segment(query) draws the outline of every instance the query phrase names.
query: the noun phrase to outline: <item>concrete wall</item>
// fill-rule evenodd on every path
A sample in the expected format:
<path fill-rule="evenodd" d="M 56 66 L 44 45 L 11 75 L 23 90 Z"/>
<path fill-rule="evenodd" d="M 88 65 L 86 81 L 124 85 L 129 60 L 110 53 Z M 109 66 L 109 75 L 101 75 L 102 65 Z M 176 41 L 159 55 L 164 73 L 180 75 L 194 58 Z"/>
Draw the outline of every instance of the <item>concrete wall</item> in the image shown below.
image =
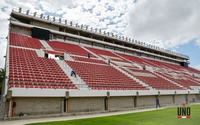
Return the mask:
<path fill-rule="evenodd" d="M 199 102 L 200 102 L 200 94 L 196 94 L 195 97 L 196 97 L 196 101 Z"/>
<path fill-rule="evenodd" d="M 29 36 L 31 36 L 32 31 L 31 30 L 31 29 L 19 27 L 17 26 L 12 26 L 11 30 L 10 31 L 14 33 L 21 34 Z"/>
<path fill-rule="evenodd" d="M 190 103 L 194 103 L 199 101 L 197 97 L 199 97 L 195 94 L 190 94 L 188 95 L 176 95 L 175 98 L 175 103 L 177 104 Z M 186 100 L 187 99 L 189 100 Z M 186 102 L 187 101 L 189 102 Z"/>
<path fill-rule="evenodd" d="M 176 95 L 175 98 L 175 104 L 181 104 L 186 103 L 186 95 Z"/>
<path fill-rule="evenodd" d="M 138 97 L 137 98 L 137 106 L 140 107 L 147 107 L 145 106 L 151 107 L 155 107 L 156 103 L 155 102 L 155 96 L 140 96 Z"/>
<path fill-rule="evenodd" d="M 197 102 L 197 98 L 196 95 L 190 95 L 192 94 L 188 95 L 188 103 L 193 102 Z"/>
<path fill-rule="evenodd" d="M 63 113 L 64 109 L 64 98 L 54 97 L 29 97 L 31 98 L 23 97 L 17 97 L 13 98 L 16 103 L 15 112 L 15 116 L 22 112 L 29 115 L 46 114 Z M 117 110 L 132 109 L 134 108 L 136 102 L 138 103 L 136 104 L 138 108 L 144 108 L 155 107 L 156 102 L 155 100 L 155 96 L 153 95 L 151 96 L 140 96 L 136 97 L 132 96 L 121 97 L 123 96 L 118 97 L 114 97 L 112 96 L 108 98 L 108 107 L 109 111 Z M 69 113 L 83 112 L 98 111 L 105 111 L 105 102 L 104 97 L 70 97 L 66 102 L 66 111 L 69 111 Z M 180 105 L 187 102 L 186 101 L 186 95 L 175 95 L 174 97 L 175 101 L 174 105 L 173 99 L 173 95 L 160 95 L 162 96 L 158 96 L 158 97 L 160 101 L 160 104 L 163 108 L 163 106 L 176 105 Z M 188 97 L 189 103 L 193 103 L 193 100 L 197 100 L 195 94 L 189 94 L 191 95 L 187 95 Z M 138 99 L 133 99 L 136 98 Z"/>
<path fill-rule="evenodd" d="M 134 106 L 134 97 L 110 97 L 109 100 L 109 105 L 108 103 L 109 107 L 109 110 L 117 110 L 122 109 L 133 108 Z"/>
<path fill-rule="evenodd" d="M 69 98 L 69 111 L 70 113 L 75 112 L 81 112 L 96 111 L 103 111 L 104 109 L 104 98 L 102 97 L 91 97 L 93 98 L 89 97 L 91 98 L 87 97 L 80 97 L 76 98 Z"/>
<path fill-rule="evenodd" d="M 21 112 L 22 112 L 29 115 L 30 113 L 31 115 L 38 114 L 46 114 L 61 113 L 62 107 L 62 98 L 37 98 L 31 97 L 33 98 L 29 97 L 31 98 L 14 98 L 14 100 L 16 103 L 15 112 L 15 116 L 19 114 Z"/>
<path fill-rule="evenodd" d="M 161 107 L 163 106 L 167 106 L 175 104 L 173 102 L 173 96 L 171 95 L 164 95 L 162 96 L 158 96 Z"/>
<path fill-rule="evenodd" d="M 49 29 L 55 30 L 59 31 L 59 27 L 57 26 L 46 23 L 40 22 L 38 21 L 35 21 L 31 22 L 33 25 L 46 28 Z"/>

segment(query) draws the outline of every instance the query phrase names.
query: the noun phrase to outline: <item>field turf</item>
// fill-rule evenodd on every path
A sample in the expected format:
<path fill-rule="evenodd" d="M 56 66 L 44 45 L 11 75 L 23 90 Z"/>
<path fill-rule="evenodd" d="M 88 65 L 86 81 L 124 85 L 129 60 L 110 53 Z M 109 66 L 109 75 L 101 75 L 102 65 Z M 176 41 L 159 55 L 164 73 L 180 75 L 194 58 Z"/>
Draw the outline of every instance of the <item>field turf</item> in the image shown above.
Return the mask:
<path fill-rule="evenodd" d="M 93 118 L 81 119 L 77 120 L 61 121 L 52 122 L 40 123 L 28 124 L 31 125 L 200 125 L 200 105 L 193 105 L 188 107 L 192 108 L 191 109 L 191 118 L 179 119 L 177 117 L 177 108 L 170 108 L 158 110 L 143 112 L 127 114 L 111 116 L 101 117 Z"/>

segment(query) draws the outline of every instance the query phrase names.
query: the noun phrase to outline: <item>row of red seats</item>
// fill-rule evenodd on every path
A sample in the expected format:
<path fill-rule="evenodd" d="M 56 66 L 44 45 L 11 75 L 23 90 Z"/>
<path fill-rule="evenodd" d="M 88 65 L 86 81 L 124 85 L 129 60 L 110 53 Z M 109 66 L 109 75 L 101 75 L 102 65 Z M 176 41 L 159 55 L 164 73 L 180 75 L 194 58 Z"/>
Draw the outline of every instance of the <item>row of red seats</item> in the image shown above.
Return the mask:
<path fill-rule="evenodd" d="M 120 56 L 116 55 L 116 54 L 111 52 L 107 50 L 102 50 L 94 48 L 88 47 L 86 47 L 87 49 L 96 54 L 105 59 L 109 58 L 109 59 L 113 61 L 123 62 L 127 62 L 129 61 L 122 59 L 124 58 L 120 58 Z M 107 58 L 103 57 L 106 56 L 107 56 Z"/>
<path fill-rule="evenodd" d="M 52 48 L 55 50 L 60 51 L 64 51 L 64 52 L 76 55 L 88 56 L 88 53 L 90 52 L 88 52 L 79 46 L 77 45 L 71 44 L 66 42 L 52 41 L 47 41 L 47 42 L 51 47 Z M 90 56 L 95 58 L 95 56 L 91 54 L 90 55 Z"/>
<path fill-rule="evenodd" d="M 107 65 L 104 61 L 96 59 L 94 55 L 90 54 L 91 58 L 86 58 L 89 52 L 84 49 L 78 45 L 76 45 L 64 42 L 52 41 L 47 41 L 50 46 L 55 50 L 62 50 L 68 53 L 74 54 L 80 56 L 71 56 L 77 61 L 82 61 L 87 63 L 73 62 L 67 62 L 74 70 L 74 68 L 84 81 L 93 88 L 110 89 L 116 89 L 120 90 L 127 89 L 140 89 L 142 90 L 146 88 L 131 79 L 111 66 Z M 72 83 L 63 71 L 53 59 L 48 59 L 37 56 L 36 52 L 32 50 L 20 49 L 13 49 L 11 46 L 10 53 L 10 64 L 9 62 L 10 80 L 11 82 L 28 81 L 46 84 L 47 82 L 52 83 L 57 83 L 73 85 Z M 95 49 L 97 48 L 84 47 L 102 57 L 106 56 L 111 58 L 111 60 L 121 62 L 129 62 L 131 61 L 143 66 L 147 65 L 160 68 L 168 68 L 172 70 L 184 70 L 193 72 L 200 73 L 200 71 L 195 70 L 191 68 L 185 68 L 179 65 L 152 60 L 124 54 L 115 53 L 105 50 Z M 10 44 L 15 46 L 19 46 L 31 48 L 39 49 L 43 47 L 39 40 L 34 38 L 29 37 L 12 33 L 11 32 Z M 146 83 L 154 88 L 161 89 L 183 89 L 158 76 L 150 78 L 143 77 L 137 76 L 137 77 Z M 196 80 L 192 80 L 192 77 L 185 75 L 189 80 L 181 80 L 177 81 L 169 77 L 164 74 L 159 74 L 188 88 L 192 85 L 199 85 Z M 90 64 L 86 62 L 97 63 L 95 64 Z M 142 71 L 140 72 L 149 73 L 148 71 Z M 100 87 L 95 87 L 91 85 L 99 86 Z M 86 57 L 79 57 L 84 56 Z M 135 68 L 129 68 L 134 69 Z"/>
<path fill-rule="evenodd" d="M 90 62 L 93 63 L 106 64 L 103 60 L 100 60 L 91 58 L 87 58 L 75 56 L 71 56 L 72 58 L 78 61 Z"/>
<path fill-rule="evenodd" d="M 44 89 L 42 88 L 51 89 L 76 89 L 75 85 L 71 84 L 65 84 L 67 83 L 63 84 L 56 84 L 46 83 L 48 84 L 33 82 L 26 82 L 22 81 L 24 82 L 20 82 L 14 81 L 13 83 L 13 81 L 9 83 L 9 88 L 14 88 L 12 87 L 17 88 L 39 88 Z"/>
<path fill-rule="evenodd" d="M 9 79 L 9 83 L 16 83 L 21 82 L 32 83 L 36 83 L 41 85 L 39 86 L 45 86 L 46 83 L 51 83 L 54 87 L 55 85 L 55 83 L 63 84 L 65 84 L 74 85 L 61 68 L 56 62 L 55 60 L 46 58 L 38 57 L 35 51 L 33 50 L 24 49 L 18 48 L 10 47 L 10 53 L 11 61 L 10 59 Z M 14 84 L 14 86 L 16 85 L 17 87 L 17 84 Z M 31 86 L 30 84 L 27 86 Z M 26 61 L 27 59 L 27 63 Z"/>
<path fill-rule="evenodd" d="M 162 73 L 162 72 L 158 74 L 162 75 L 167 78 L 185 87 L 188 89 L 191 89 L 190 85 L 191 86 L 200 86 L 200 84 L 194 82 L 190 80 L 185 77 L 183 78 L 185 79 L 178 77 L 176 78 L 169 75 L 170 74 Z M 181 75 L 180 72 L 179 75 Z"/>
<path fill-rule="evenodd" d="M 66 62 L 71 68 L 75 70 L 80 77 L 89 85 L 95 85 L 108 86 L 103 88 L 109 88 L 114 85 L 115 86 L 117 85 L 122 86 L 117 88 L 123 89 L 126 85 L 131 87 L 129 88 L 139 89 L 143 89 L 141 90 L 147 89 L 135 81 L 128 77 L 111 66 L 107 65 L 100 65 L 96 64 L 86 63 L 71 61 L 66 61 Z"/>
<path fill-rule="evenodd" d="M 146 70 L 140 70 L 131 68 L 131 70 L 129 67 L 130 72 L 129 70 L 129 73 L 137 78 L 147 84 L 155 89 L 159 89 L 157 90 L 163 89 L 167 89 L 165 90 L 172 89 L 176 89 L 174 90 L 180 89 L 178 90 L 182 89 L 184 89 L 166 80 L 165 79 L 158 76 L 157 75 L 150 72 Z M 132 72 L 137 73 L 141 75 L 136 75 L 131 73 Z M 142 74 L 143 74 L 145 75 L 142 76 Z"/>
<path fill-rule="evenodd" d="M 10 45 L 25 47 L 29 48 L 33 48 L 38 49 L 43 48 L 43 46 L 38 39 L 29 37 L 30 36 L 19 35 L 21 34 L 10 33 Z"/>

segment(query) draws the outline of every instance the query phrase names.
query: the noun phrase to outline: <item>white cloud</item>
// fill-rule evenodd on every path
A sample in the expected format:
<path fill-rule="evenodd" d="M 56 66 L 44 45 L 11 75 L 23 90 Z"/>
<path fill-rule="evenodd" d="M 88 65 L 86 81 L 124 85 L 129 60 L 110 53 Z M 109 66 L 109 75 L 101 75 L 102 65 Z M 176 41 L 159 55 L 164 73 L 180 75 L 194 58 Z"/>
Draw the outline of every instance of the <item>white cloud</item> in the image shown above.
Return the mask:
<path fill-rule="evenodd" d="M 8 19 L 12 9 L 17 9 L 22 6 L 22 11 L 30 10 L 31 13 L 37 12 L 37 14 L 42 14 L 40 13 L 49 14 L 52 16 L 61 15 L 62 18 L 65 19 L 72 21 L 75 23 L 77 23 L 91 26 L 94 30 L 96 28 L 106 30 L 110 32 L 118 33 L 123 34 L 125 30 L 125 26 L 127 25 L 127 18 L 125 18 L 125 15 L 129 15 L 126 13 L 128 9 L 127 7 L 130 2 L 131 4 L 131 0 L 118 1 L 118 0 L 109 1 L 105 0 L 101 0 L 101 2 L 99 2 L 95 0 L 89 0 L 85 1 L 81 0 L 61 0 L 57 1 L 47 0 L 23 0 L 19 1 L 13 0 L 5 1 L 7 0 L 4 0 L 0 1 L 0 16 L 1 14 L 0 21 L 1 26 L 0 28 L 1 32 L 0 33 L 1 37 L 6 37 L 8 33 L 8 23 L 10 23 L 6 20 Z M 1 48 L 0 50 L 5 54 L 5 49 L 2 49 L 3 47 L 5 48 L 5 42 L 1 42 Z M 5 63 L 4 62 L 2 57 L 0 57 L 1 64 Z M 114 25 L 110 25 L 110 21 L 114 23 Z"/>
<path fill-rule="evenodd" d="M 198 47 L 199 46 L 200 48 L 200 37 L 196 39 L 196 43 Z"/>
<path fill-rule="evenodd" d="M 200 70 L 200 64 L 195 66 L 194 67 L 194 68 Z"/>
<path fill-rule="evenodd" d="M 200 8 L 197 6 L 200 4 L 200 0 L 193 1 L 181 0 L 161 0 L 163 1 L 157 0 L 152 1 L 150 0 L 138 0 L 135 4 L 133 0 L 113 0 L 109 1 L 105 0 L 101 0 L 100 2 L 96 0 L 59 0 L 55 1 L 51 0 L 23 0 L 19 1 L 13 0 L 0 0 L 0 16 L 1 14 L 0 21 L 1 26 L 0 28 L 1 32 L 0 33 L 1 37 L 6 37 L 8 33 L 8 23 L 7 19 L 12 9 L 17 9 L 22 6 L 23 11 L 30 10 L 31 13 L 36 12 L 39 14 L 44 13 L 44 15 L 50 14 L 50 16 L 60 15 L 62 19 L 66 19 L 75 23 L 87 25 L 91 26 L 91 27 L 105 30 L 109 32 L 113 32 L 115 34 L 127 36 L 132 38 L 138 40 L 154 44 L 160 47 L 168 48 L 173 47 L 176 51 L 176 47 L 177 47 L 188 42 L 192 39 L 196 39 L 196 44 L 200 46 L 200 28 L 198 23 L 200 22 Z M 1 51 L 5 51 L 4 49 L 0 49 Z M 2 60 L 0 56 L 0 61 Z"/>
<path fill-rule="evenodd" d="M 86 24 L 94 28 L 102 29 L 106 30 L 105 29 L 109 32 L 111 32 L 123 34 L 125 27 L 127 24 L 127 20 L 122 16 L 124 16 L 126 11 L 127 11 L 127 5 L 126 7 L 127 1 L 120 2 L 116 1 L 111 1 L 107 2 L 106 0 L 102 0 L 101 2 L 95 1 L 86 1 L 83 3 L 78 3 L 78 5 L 74 8 L 65 8 L 66 13 L 64 15 L 63 13 L 63 18 L 69 19 L 75 23 L 84 24 Z M 109 23 L 113 23 L 113 25 L 111 24 Z"/>
<path fill-rule="evenodd" d="M 9 23 L 7 19 L 9 18 L 9 16 L 6 11 L 7 11 L 7 10 L 6 6 L 4 10 L 6 12 L 0 11 L 0 16 L 1 14 L 0 19 L 0 32 L 1 30 L 0 35 L 0 68 L 4 68 L 5 59 L 4 57 L 6 53 L 6 50 L 7 42 L 6 38 L 8 34 L 8 23 Z M 1 8 L 3 4 L 4 3 L 2 3 Z"/>
<path fill-rule="evenodd" d="M 5 60 L 4 56 L 6 55 L 6 50 L 7 44 L 6 39 L 0 39 L 0 48 L 1 46 L 0 53 L 0 68 L 4 68 Z"/>
<path fill-rule="evenodd" d="M 128 35 L 139 40 L 140 40 L 156 44 L 159 44 L 159 46 L 167 47 L 169 48 L 177 46 L 184 44 L 188 42 L 192 39 L 197 38 L 200 34 L 200 27 L 198 26 L 200 21 L 200 7 L 199 9 L 200 2 L 199 0 L 193 1 L 192 2 L 187 0 L 153 0 L 155 1 L 148 0 L 144 0 L 134 4 L 134 5 L 129 14 L 130 15 L 129 26 L 127 32 Z M 155 41 L 160 41 L 162 42 L 155 43 Z"/>
<path fill-rule="evenodd" d="M 46 11 L 51 13 L 55 13 L 59 10 L 63 10 L 62 9 L 67 7 L 71 7 L 75 4 L 73 4 L 73 0 L 39 0 L 38 3 L 42 8 L 43 11 Z"/>

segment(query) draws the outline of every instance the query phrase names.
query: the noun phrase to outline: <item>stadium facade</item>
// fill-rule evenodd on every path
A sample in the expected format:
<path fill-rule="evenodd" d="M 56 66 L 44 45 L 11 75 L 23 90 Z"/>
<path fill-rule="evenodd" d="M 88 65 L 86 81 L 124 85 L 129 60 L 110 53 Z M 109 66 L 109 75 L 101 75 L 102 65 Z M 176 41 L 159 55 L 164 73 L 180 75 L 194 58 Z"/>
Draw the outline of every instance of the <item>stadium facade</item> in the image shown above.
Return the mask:
<path fill-rule="evenodd" d="M 6 77 L 3 86 L 1 101 L 3 117 L 12 117 L 17 116 L 21 113 L 25 114 L 29 116 L 45 114 L 75 113 L 84 112 L 103 112 L 121 110 L 130 110 L 134 109 L 155 107 L 155 100 L 157 96 L 160 100 L 161 106 L 167 106 L 180 105 L 183 103 L 196 103 L 200 101 L 200 71 L 189 67 L 189 58 L 188 56 L 173 52 L 165 49 L 132 39 L 96 29 L 83 25 L 75 24 L 71 21 L 59 19 L 41 14 L 32 13 L 28 10 L 24 12 L 21 8 L 11 12 L 10 18 L 9 31 L 7 39 L 8 41 L 5 64 Z"/>

